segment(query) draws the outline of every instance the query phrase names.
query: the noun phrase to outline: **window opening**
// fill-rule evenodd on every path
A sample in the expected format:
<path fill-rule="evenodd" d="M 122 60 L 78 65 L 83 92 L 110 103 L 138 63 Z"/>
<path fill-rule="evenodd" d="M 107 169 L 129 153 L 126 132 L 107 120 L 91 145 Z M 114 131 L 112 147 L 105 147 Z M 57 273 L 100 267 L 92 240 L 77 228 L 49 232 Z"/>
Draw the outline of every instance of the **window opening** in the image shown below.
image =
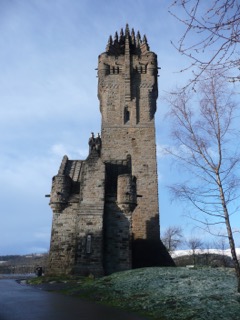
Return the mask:
<path fill-rule="evenodd" d="M 87 235 L 86 246 L 86 253 L 90 254 L 91 252 L 92 240 L 92 236 L 91 235 Z"/>
<path fill-rule="evenodd" d="M 126 108 L 125 106 L 124 113 L 124 123 L 126 124 L 130 119 L 130 113 L 127 106 Z"/>

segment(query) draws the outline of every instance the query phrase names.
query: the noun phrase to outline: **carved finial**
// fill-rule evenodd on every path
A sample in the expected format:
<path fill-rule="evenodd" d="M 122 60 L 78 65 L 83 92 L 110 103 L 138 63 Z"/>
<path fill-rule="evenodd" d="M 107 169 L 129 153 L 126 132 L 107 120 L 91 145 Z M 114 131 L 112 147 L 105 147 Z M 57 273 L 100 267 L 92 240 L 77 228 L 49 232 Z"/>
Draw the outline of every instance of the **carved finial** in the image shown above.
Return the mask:
<path fill-rule="evenodd" d="M 135 32 L 133 28 L 132 27 L 131 36 L 132 44 L 135 45 Z"/>
<path fill-rule="evenodd" d="M 115 32 L 114 41 L 117 42 L 118 42 L 118 35 L 117 31 Z"/>
<path fill-rule="evenodd" d="M 126 25 L 125 32 L 125 36 L 128 37 L 129 37 L 129 27 L 127 23 Z"/>
<path fill-rule="evenodd" d="M 139 45 L 141 44 L 141 36 L 139 31 L 138 30 L 136 39 L 137 45 Z"/>
<path fill-rule="evenodd" d="M 141 45 L 141 50 L 142 52 L 149 51 L 149 48 L 146 35 L 144 35 L 143 38 Z"/>
<path fill-rule="evenodd" d="M 109 51 L 111 46 L 112 46 L 112 41 L 113 43 L 112 38 L 112 37 L 110 34 L 106 48 L 106 51 Z"/>
<path fill-rule="evenodd" d="M 112 37 L 111 35 L 109 36 L 108 45 L 112 45 L 113 42 Z"/>
<path fill-rule="evenodd" d="M 120 40 L 121 42 L 124 38 L 124 35 L 123 28 L 121 28 L 120 33 Z"/>

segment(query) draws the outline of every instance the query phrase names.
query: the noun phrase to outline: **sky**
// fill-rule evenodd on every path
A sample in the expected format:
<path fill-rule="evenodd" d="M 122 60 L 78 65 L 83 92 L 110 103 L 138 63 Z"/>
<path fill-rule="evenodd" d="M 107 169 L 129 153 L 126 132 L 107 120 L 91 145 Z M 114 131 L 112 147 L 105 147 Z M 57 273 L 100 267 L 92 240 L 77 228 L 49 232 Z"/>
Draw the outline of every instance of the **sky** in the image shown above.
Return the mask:
<path fill-rule="evenodd" d="M 157 135 L 160 214 L 161 231 L 171 225 L 181 225 L 184 230 L 192 229 L 192 222 L 184 217 L 184 208 L 172 202 L 167 185 L 175 179 L 176 173 L 169 162 L 161 152 L 161 146 L 168 142 L 168 129 L 164 116 L 168 109 L 163 97 L 171 88 L 184 83 L 189 76 L 178 72 L 188 63 L 171 44 L 171 41 L 176 42 L 183 32 L 183 27 L 167 12 L 170 1 L 164 0 L 50 0 L 0 0 L 0 141 L 1 151 L 0 162 L 1 166 L 0 183 L 1 187 L 0 198 L 0 255 L 37 253 L 49 251 L 52 216 L 49 199 L 44 196 L 50 193 L 52 177 L 57 174 L 62 158 L 66 154 L 71 159 L 85 159 L 88 153 L 88 139 L 91 132 L 100 132 L 101 120 L 97 95 L 97 69 L 98 55 L 105 51 L 109 36 L 123 28 L 128 24 L 142 35 L 146 34 L 150 47 L 158 56 L 158 63 L 160 67 L 158 109 L 155 117 Z"/>

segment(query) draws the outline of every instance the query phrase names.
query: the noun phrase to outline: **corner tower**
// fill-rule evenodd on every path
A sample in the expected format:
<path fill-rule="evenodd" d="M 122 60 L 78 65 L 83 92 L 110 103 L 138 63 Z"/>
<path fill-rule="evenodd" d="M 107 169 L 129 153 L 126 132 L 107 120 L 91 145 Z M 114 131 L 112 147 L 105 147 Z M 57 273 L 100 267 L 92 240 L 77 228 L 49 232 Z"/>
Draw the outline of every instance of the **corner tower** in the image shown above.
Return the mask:
<path fill-rule="evenodd" d="M 104 162 L 115 160 L 121 160 L 131 156 L 131 174 L 136 177 L 137 201 L 137 205 L 132 215 L 132 230 L 133 242 L 140 240 L 159 241 L 159 217 L 158 194 L 155 131 L 154 117 L 156 110 L 156 102 L 158 94 L 157 81 L 157 75 L 158 71 L 157 62 L 157 55 L 150 51 L 146 36 L 144 36 L 142 40 L 139 32 L 135 35 L 134 29 L 130 32 L 127 24 L 125 31 L 121 30 L 119 36 L 116 32 L 114 39 L 110 36 L 105 52 L 99 56 L 98 65 L 98 97 L 100 101 L 100 109 L 102 116 L 101 134 L 102 138 L 102 152 L 101 157 Z"/>

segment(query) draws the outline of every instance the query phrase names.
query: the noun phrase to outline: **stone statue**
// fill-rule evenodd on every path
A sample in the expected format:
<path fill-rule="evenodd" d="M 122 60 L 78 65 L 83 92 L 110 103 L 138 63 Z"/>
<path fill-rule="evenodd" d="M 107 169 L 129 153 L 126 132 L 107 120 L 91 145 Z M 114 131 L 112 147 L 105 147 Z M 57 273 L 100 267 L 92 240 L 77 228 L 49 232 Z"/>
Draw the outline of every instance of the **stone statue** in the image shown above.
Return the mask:
<path fill-rule="evenodd" d="M 101 138 L 99 132 L 98 135 L 95 139 L 94 134 L 92 131 L 91 136 L 89 139 L 89 153 L 90 153 L 94 150 L 95 150 L 99 153 L 100 153 L 101 147 Z"/>
<path fill-rule="evenodd" d="M 89 139 L 89 143 L 88 141 L 89 145 L 89 152 L 90 154 L 93 149 L 94 149 L 95 145 L 95 139 L 94 134 L 92 131 L 91 136 Z"/>
<path fill-rule="evenodd" d="M 96 151 L 100 152 L 101 148 L 101 144 L 102 144 L 100 135 L 98 132 L 98 135 L 96 139 L 95 140 L 95 147 Z"/>

